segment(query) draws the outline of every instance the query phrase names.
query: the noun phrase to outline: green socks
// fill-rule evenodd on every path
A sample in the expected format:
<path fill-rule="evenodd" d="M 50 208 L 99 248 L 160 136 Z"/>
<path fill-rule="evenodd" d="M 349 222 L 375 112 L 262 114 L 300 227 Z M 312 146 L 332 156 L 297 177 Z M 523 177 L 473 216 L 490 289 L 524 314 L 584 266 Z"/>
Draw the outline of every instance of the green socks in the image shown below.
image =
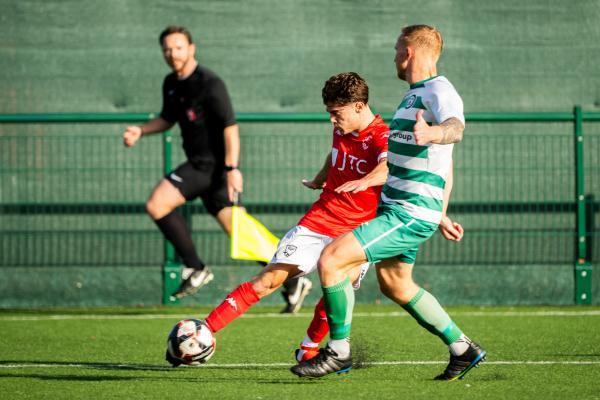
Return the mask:
<path fill-rule="evenodd" d="M 430 332 L 438 336 L 443 340 L 445 344 L 449 345 L 457 340 L 462 335 L 461 331 L 452 320 L 433 295 L 421 288 L 409 303 L 403 306 L 403 307 L 412 317 L 416 319 L 418 323 Z"/>
<path fill-rule="evenodd" d="M 348 277 L 345 280 L 335 285 L 328 287 L 322 287 L 325 306 L 326 311 L 330 328 L 330 338 L 335 340 L 347 338 L 350 334 L 353 308 L 355 299 L 354 291 Z"/>
<path fill-rule="evenodd" d="M 403 307 L 408 313 L 416 319 L 419 324 L 432 333 L 440 337 L 448 346 L 461 337 L 462 332 L 456 325 L 434 297 L 422 288 L 421 288 L 412 300 Z M 348 338 L 350 334 L 353 310 L 355 297 L 349 278 L 335 285 L 327 287 L 322 287 L 325 306 L 328 318 L 330 329 L 330 339 L 337 340 Z"/>

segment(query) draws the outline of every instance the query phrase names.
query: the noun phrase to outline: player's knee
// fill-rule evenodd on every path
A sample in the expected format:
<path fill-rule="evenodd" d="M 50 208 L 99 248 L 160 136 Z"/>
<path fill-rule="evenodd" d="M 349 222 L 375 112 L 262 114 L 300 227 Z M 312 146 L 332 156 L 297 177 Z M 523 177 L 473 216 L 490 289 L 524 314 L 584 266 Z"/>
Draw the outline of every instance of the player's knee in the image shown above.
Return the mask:
<path fill-rule="evenodd" d="M 318 261 L 318 267 L 321 272 L 330 272 L 334 271 L 339 268 L 340 264 L 340 260 L 341 258 L 339 253 L 339 249 L 333 246 L 327 246 L 322 252 Z"/>
<path fill-rule="evenodd" d="M 150 216 L 156 220 L 155 215 L 157 215 L 158 208 L 156 202 L 153 198 L 151 198 L 146 201 L 145 207 L 146 213 Z"/>
<path fill-rule="evenodd" d="M 151 197 L 146 201 L 145 208 L 146 212 L 152 219 L 157 220 L 163 217 L 171 212 L 172 210 L 164 204 L 153 197 Z"/>

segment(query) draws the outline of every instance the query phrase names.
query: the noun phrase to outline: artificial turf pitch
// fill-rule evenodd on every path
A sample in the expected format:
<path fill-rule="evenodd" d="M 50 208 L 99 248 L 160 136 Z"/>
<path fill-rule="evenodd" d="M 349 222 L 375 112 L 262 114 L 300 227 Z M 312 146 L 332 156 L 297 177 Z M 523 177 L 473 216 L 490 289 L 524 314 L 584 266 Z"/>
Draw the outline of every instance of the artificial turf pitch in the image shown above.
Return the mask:
<path fill-rule="evenodd" d="M 448 308 L 457 324 L 488 351 L 487 362 L 470 372 L 465 379 L 450 383 L 433 381 L 432 377 L 444 369 L 449 354 L 441 341 L 421 328 L 399 308 L 387 306 L 356 306 L 352 342 L 356 366 L 349 374 L 329 376 L 318 380 L 299 379 L 288 371 L 293 361 L 293 351 L 303 336 L 310 318 L 309 307 L 297 316 L 280 316 L 274 308 L 258 307 L 217 334 L 217 351 L 206 366 L 170 368 L 164 360 L 165 340 L 171 326 L 181 318 L 205 316 L 207 308 L 132 308 L 28 311 L 0 310 L 0 399 L 54 398 L 75 399 L 105 398 L 184 399 L 439 399 L 600 399 L 600 307 Z"/>

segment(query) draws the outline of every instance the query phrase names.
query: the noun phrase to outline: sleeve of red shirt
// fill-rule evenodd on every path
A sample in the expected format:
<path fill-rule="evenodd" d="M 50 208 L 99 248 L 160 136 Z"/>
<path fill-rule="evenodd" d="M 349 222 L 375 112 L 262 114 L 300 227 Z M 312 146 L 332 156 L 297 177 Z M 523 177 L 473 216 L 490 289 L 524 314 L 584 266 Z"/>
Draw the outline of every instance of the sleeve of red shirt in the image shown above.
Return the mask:
<path fill-rule="evenodd" d="M 382 129 L 378 131 L 376 135 L 374 135 L 374 140 L 375 148 L 377 151 L 377 162 L 379 163 L 382 158 L 387 158 L 388 146 L 389 129 L 386 125 L 386 129 Z"/>

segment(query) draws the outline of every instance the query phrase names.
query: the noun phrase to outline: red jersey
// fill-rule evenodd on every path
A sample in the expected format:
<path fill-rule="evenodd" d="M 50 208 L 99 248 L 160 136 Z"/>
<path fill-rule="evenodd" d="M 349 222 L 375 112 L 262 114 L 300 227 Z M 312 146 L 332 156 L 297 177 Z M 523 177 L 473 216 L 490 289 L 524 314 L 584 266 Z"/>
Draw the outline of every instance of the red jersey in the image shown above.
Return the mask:
<path fill-rule="evenodd" d="M 319 198 L 312 206 L 298 224 L 307 228 L 314 232 L 335 238 L 353 229 L 362 223 L 372 219 L 376 216 L 376 211 L 381 191 L 381 186 L 370 187 L 364 191 L 353 194 L 349 192 L 336 193 L 334 189 L 349 181 L 361 179 L 375 168 L 383 158 L 387 158 L 389 128 L 378 114 L 368 127 L 357 133 L 341 134 L 334 128 L 331 156 L 331 165 L 328 171 L 326 183 Z"/>

